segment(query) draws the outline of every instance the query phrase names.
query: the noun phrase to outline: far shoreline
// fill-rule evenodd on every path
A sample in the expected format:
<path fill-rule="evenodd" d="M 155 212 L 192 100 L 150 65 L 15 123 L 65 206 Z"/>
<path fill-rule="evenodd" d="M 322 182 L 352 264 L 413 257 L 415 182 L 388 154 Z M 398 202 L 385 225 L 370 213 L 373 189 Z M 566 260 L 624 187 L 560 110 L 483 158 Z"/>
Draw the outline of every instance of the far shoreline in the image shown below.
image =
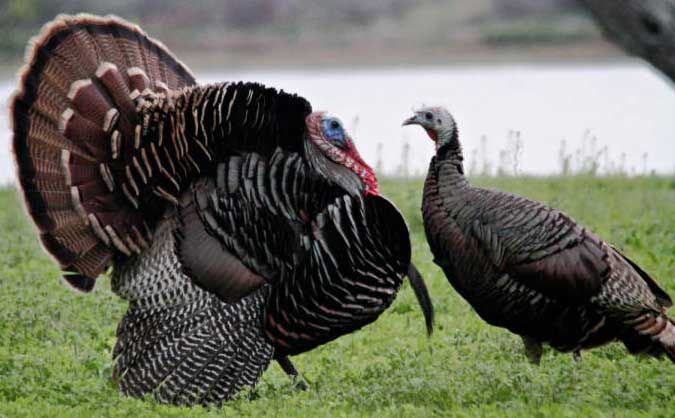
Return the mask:
<path fill-rule="evenodd" d="M 512 45 L 496 47 L 488 45 L 478 44 L 419 49 L 411 46 L 369 45 L 358 47 L 334 48 L 329 49 L 313 47 L 290 46 L 282 49 L 265 47 L 253 52 L 224 46 L 216 50 L 183 48 L 173 48 L 174 54 L 196 73 L 231 70 L 256 70 L 273 68 L 283 70 L 369 69 L 374 68 L 457 67 L 477 66 L 534 65 L 620 64 L 633 61 L 621 51 L 604 41 L 599 40 L 576 44 L 538 44 Z M 0 79 L 15 77 L 22 64 L 22 57 L 0 57 Z"/>

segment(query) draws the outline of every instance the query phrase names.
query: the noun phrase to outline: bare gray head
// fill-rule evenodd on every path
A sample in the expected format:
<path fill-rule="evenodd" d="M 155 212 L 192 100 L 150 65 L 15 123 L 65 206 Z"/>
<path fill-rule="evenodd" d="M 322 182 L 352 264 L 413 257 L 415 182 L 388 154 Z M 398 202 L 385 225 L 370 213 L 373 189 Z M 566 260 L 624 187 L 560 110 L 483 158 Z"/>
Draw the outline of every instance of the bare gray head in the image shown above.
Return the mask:
<path fill-rule="evenodd" d="M 445 145 L 450 144 L 454 146 L 459 146 L 457 125 L 453 117 L 445 108 L 438 106 L 425 106 L 415 111 L 414 115 L 403 122 L 402 126 L 411 125 L 418 125 L 425 129 L 430 138 L 434 141 L 437 150 Z"/>

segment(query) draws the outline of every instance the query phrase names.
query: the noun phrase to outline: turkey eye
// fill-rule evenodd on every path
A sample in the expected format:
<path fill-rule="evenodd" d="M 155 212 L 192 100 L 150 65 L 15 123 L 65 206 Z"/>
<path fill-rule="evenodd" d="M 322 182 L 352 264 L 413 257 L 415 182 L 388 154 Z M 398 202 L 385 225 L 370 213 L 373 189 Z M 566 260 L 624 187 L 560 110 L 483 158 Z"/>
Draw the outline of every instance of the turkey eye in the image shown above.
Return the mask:
<path fill-rule="evenodd" d="M 330 126 L 332 129 L 336 129 L 339 128 L 340 124 L 337 121 L 333 120 L 332 122 L 331 120 Z"/>
<path fill-rule="evenodd" d="M 431 112 L 427 112 L 425 115 L 425 118 L 428 120 L 432 120 L 433 118 L 433 114 Z"/>

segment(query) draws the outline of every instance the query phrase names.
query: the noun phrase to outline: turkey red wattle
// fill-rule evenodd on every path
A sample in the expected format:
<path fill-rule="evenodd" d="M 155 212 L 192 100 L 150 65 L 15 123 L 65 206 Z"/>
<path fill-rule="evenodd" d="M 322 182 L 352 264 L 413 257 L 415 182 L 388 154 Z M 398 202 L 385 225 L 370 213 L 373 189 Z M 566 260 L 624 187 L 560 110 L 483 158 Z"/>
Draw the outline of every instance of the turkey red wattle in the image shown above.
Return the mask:
<path fill-rule="evenodd" d="M 348 146 L 350 151 L 347 156 L 354 162 L 352 166 L 345 164 L 348 168 L 350 168 L 360 176 L 366 186 L 364 193 L 366 195 L 379 195 L 379 186 L 375 172 L 362 158 L 350 138 L 348 141 Z"/>
<path fill-rule="evenodd" d="M 436 144 L 438 141 L 438 135 L 436 131 L 432 129 L 428 128 L 425 128 L 425 130 L 432 141 L 434 141 Z"/>

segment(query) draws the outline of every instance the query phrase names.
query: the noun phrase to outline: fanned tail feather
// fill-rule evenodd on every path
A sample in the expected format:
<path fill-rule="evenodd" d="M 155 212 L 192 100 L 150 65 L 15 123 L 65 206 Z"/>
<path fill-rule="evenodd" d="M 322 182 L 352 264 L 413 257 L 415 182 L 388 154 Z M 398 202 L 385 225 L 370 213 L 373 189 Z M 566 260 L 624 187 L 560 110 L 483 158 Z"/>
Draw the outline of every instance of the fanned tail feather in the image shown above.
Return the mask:
<path fill-rule="evenodd" d="M 80 290 L 87 291 L 93 288 L 95 278 L 108 267 L 116 255 L 137 253 L 147 246 L 152 234 L 143 217 L 123 195 L 129 192 L 114 183 L 124 166 L 119 158 L 125 148 L 133 147 L 137 114 L 134 99 L 149 92 L 167 93 L 194 84 L 194 76 L 161 43 L 148 37 L 140 28 L 115 17 L 104 18 L 87 15 L 68 16 L 62 15 L 46 25 L 28 48 L 25 66 L 20 73 L 20 86 L 11 103 L 11 118 L 14 132 L 13 147 L 19 180 L 28 211 L 36 223 L 44 246 L 66 272 L 66 280 Z"/>
<path fill-rule="evenodd" d="M 215 296 L 194 285 L 188 277 L 183 275 L 173 250 L 172 222 L 168 221 L 158 227 L 157 238 L 144 256 L 130 261 L 115 271 L 113 278 L 113 291 L 130 302 L 129 310 L 118 328 L 118 341 L 114 351 L 116 360 L 114 376 L 124 394 L 135 396 L 153 394 L 158 401 L 169 403 L 191 405 L 195 403 L 212 404 L 231 399 L 246 386 L 254 386 L 271 361 L 273 348 L 263 335 L 262 324 L 268 289 L 264 286 L 233 304 L 224 303 Z"/>

